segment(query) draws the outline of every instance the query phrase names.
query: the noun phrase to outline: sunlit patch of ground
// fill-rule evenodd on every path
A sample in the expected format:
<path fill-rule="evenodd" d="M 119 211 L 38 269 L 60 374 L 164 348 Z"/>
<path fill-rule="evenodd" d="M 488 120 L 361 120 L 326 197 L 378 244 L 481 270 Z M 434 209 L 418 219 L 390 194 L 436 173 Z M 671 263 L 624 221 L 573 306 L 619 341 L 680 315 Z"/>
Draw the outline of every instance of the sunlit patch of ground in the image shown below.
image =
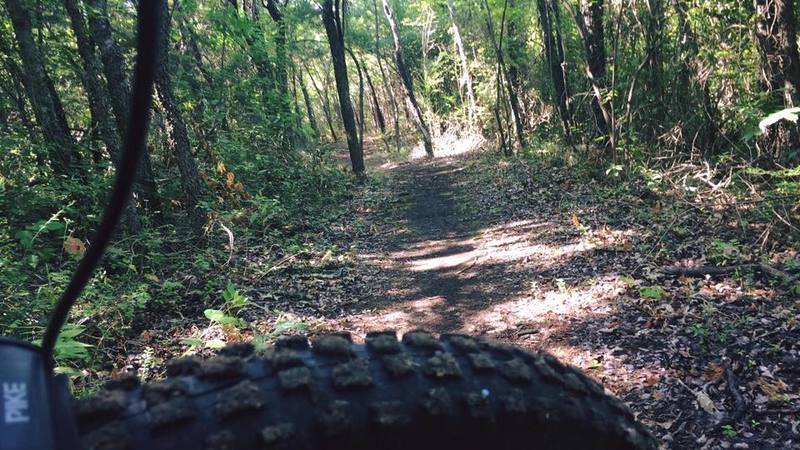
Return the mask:
<path fill-rule="evenodd" d="M 461 133 L 451 128 L 434 138 L 434 153 L 435 157 L 447 157 L 464 154 L 478 150 L 484 147 L 486 142 L 482 135 L 475 133 Z M 410 155 L 411 160 L 423 158 L 427 156 L 422 142 L 418 142 L 413 148 Z"/>

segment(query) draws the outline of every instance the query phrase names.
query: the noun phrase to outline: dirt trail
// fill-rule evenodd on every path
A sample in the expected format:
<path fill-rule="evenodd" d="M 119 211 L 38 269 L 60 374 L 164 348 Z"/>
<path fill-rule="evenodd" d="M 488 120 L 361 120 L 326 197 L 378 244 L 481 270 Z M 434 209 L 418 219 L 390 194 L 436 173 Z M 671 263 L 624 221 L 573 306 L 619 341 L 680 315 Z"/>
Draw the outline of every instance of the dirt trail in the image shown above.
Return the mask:
<path fill-rule="evenodd" d="M 404 332 L 421 327 L 438 333 L 457 332 L 488 336 L 535 350 L 546 350 L 565 362 L 580 367 L 625 401 L 672 448 L 730 448 L 778 448 L 798 448 L 785 432 L 800 425 L 794 412 L 778 413 L 773 423 L 761 414 L 757 425 L 741 425 L 722 434 L 718 421 L 737 407 L 723 376 L 726 358 L 759 355 L 735 366 L 740 386 L 748 386 L 754 403 L 769 401 L 756 390 L 782 366 L 778 354 L 766 348 L 787 347 L 781 342 L 765 342 L 763 328 L 785 324 L 774 312 L 786 310 L 778 297 L 763 297 L 764 287 L 755 284 L 747 295 L 734 295 L 742 289 L 726 280 L 678 280 L 658 274 L 652 251 L 660 242 L 652 239 L 652 221 L 637 222 L 637 211 L 650 209 L 646 199 L 633 195 L 624 201 L 602 200 L 601 188 L 565 174 L 558 169 L 519 173 L 511 182 L 494 174 L 484 178 L 485 154 L 388 165 L 381 200 L 371 205 L 374 215 L 358 257 L 367 272 L 375 274 L 367 286 L 371 298 L 360 300 L 328 325 L 363 337 L 368 331 L 390 329 Z M 711 386 L 716 412 L 710 413 L 698 406 L 696 395 Z M 642 295 L 644 288 L 656 291 L 658 295 Z"/>

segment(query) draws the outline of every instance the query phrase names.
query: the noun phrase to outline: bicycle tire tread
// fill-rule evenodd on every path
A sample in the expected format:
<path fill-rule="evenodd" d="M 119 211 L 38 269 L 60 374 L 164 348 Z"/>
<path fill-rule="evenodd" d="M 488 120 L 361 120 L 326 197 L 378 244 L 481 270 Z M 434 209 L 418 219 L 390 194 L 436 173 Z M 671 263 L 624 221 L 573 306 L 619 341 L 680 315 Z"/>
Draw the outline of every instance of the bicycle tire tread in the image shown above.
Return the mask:
<path fill-rule="evenodd" d="M 365 345 L 354 345 L 347 334 L 322 335 L 310 341 L 301 335 L 281 338 L 263 355 L 256 355 L 251 346 L 240 344 L 224 348 L 217 357 L 206 360 L 189 357 L 169 362 L 165 382 L 140 386 L 132 376 L 113 382 L 102 392 L 76 403 L 75 410 L 84 448 L 92 450 L 184 448 L 229 449 L 273 448 L 310 449 L 456 448 L 559 449 L 656 449 L 657 442 L 626 406 L 577 369 L 564 365 L 546 353 L 529 353 L 509 345 L 463 335 L 442 335 L 440 339 L 425 331 L 413 331 L 398 340 L 394 332 L 369 333 Z"/>

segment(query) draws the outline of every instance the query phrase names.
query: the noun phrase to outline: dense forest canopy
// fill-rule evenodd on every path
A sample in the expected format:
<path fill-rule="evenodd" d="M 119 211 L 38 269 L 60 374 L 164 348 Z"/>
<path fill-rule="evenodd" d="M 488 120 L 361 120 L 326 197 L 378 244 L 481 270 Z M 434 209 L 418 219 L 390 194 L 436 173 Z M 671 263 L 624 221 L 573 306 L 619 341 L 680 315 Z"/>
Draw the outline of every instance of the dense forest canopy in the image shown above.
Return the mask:
<path fill-rule="evenodd" d="M 317 251 L 324 261 L 346 258 L 356 250 L 310 245 L 310 235 L 356 219 L 347 202 L 359 196 L 385 162 L 375 156 L 430 158 L 456 153 L 462 147 L 478 146 L 515 167 L 546 160 L 564 173 L 577 173 L 591 186 L 640 186 L 638 198 L 683 192 L 680 202 L 654 201 L 653 212 L 686 205 L 690 213 L 715 215 L 734 204 L 737 218 L 725 223 L 742 232 L 759 255 L 792 249 L 800 236 L 800 62 L 796 34 L 798 7 L 792 0 L 157 0 L 167 19 L 160 32 L 155 104 L 149 141 L 132 198 L 112 249 L 88 288 L 59 346 L 61 368 L 80 378 L 82 365 L 116 371 L 106 348 L 145 328 L 135 317 L 184 314 L 242 328 L 236 313 L 248 303 L 230 274 L 259 273 L 260 280 Z M 112 0 L 3 0 L 0 9 L 0 335 L 39 339 L 49 311 L 91 240 L 119 159 L 128 113 L 136 18 L 135 2 Z M 274 313 L 282 327 L 303 326 L 296 318 Z M 777 278 L 788 289 L 800 290 L 788 270 Z M 271 336 L 276 320 L 252 332 L 259 339 Z M 586 232 L 577 214 L 566 212 L 577 229 Z M 225 307 L 215 304 L 222 291 Z M 196 337 L 181 343 L 198 346 Z"/>

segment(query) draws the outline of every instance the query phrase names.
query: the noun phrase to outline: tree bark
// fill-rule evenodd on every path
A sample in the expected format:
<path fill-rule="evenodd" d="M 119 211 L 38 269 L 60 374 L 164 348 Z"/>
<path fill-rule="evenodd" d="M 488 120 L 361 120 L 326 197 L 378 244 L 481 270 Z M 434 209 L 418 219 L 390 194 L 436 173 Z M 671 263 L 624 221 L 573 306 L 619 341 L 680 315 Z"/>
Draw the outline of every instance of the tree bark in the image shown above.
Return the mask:
<path fill-rule="evenodd" d="M 358 114 L 357 118 L 358 122 L 359 141 L 359 145 L 363 150 L 365 124 L 364 103 L 364 79 L 361 67 L 355 55 L 350 48 L 346 47 L 346 51 L 350 56 L 356 68 L 359 82 L 359 95 Z"/>
<path fill-rule="evenodd" d="M 314 111 L 312 102 L 303 77 L 302 72 L 296 75 L 298 84 L 299 84 L 303 98 L 310 127 L 312 128 L 315 138 L 318 139 L 321 135 Z"/>
<path fill-rule="evenodd" d="M 77 144 L 71 134 L 61 102 L 56 92 L 52 81 L 46 71 L 40 48 L 34 40 L 30 13 L 20 0 L 5 0 L 6 7 L 10 17 L 16 38 L 18 52 L 22 62 L 22 80 L 39 127 L 47 142 L 52 145 L 53 169 L 57 174 L 68 175 L 72 164 L 78 159 Z"/>
<path fill-rule="evenodd" d="M 486 10 L 486 19 L 487 29 L 493 48 L 495 52 L 498 66 L 502 76 L 497 78 L 500 83 L 500 78 L 504 79 L 506 92 L 511 109 L 511 113 L 518 146 L 521 148 L 525 146 L 524 134 L 521 114 L 521 110 L 517 93 L 511 79 L 508 67 L 505 61 L 503 47 L 503 41 L 505 29 L 506 15 L 508 5 L 508 1 L 504 1 L 504 6 L 500 24 L 501 25 L 499 37 L 495 35 L 493 20 L 493 16 L 487 0 L 484 0 L 483 4 Z"/>
<path fill-rule="evenodd" d="M 359 141 L 352 104 L 349 94 L 349 84 L 345 57 L 344 34 L 339 0 L 324 0 L 322 4 L 322 20 L 325 28 L 330 49 L 342 119 L 347 137 L 348 147 L 353 171 L 359 177 L 363 177 L 365 173 L 365 168 L 363 156 L 363 148 L 359 145 Z"/>
<path fill-rule="evenodd" d="M 159 57 L 156 68 L 155 81 L 158 99 L 161 105 L 168 144 L 176 159 L 180 175 L 184 205 L 188 211 L 190 222 L 195 230 L 199 232 L 206 221 L 206 213 L 199 203 L 203 190 L 198 170 L 192 154 L 186 125 L 172 86 L 168 68 L 169 35 L 170 17 L 168 13 L 167 0 L 156 0 L 161 10 L 161 17 L 165 19 L 161 21 L 158 39 L 159 51 Z"/>
<path fill-rule="evenodd" d="M 694 33 L 687 16 L 689 6 L 686 0 L 674 0 L 673 2 L 678 21 L 679 42 L 681 51 L 681 61 L 682 67 L 679 74 L 678 90 L 682 90 L 682 95 L 676 96 L 677 108 L 683 116 L 691 111 L 682 110 L 686 103 L 684 99 L 696 98 L 698 89 L 701 100 L 701 106 L 703 110 L 703 124 L 701 129 L 697 131 L 701 147 L 705 150 L 714 145 L 718 131 L 718 114 L 716 103 L 712 97 L 708 80 L 711 71 L 706 69 L 706 65 L 699 56 L 699 47 Z"/>
<path fill-rule="evenodd" d="M 362 58 L 361 63 L 360 63 L 364 73 L 370 96 L 370 102 L 375 122 L 381 133 L 381 134 L 385 134 L 386 130 L 385 116 L 384 115 L 371 77 L 368 70 L 365 65 Z"/>
<path fill-rule="evenodd" d="M 422 135 L 425 151 L 428 157 L 433 157 L 434 155 L 432 139 L 430 131 L 427 125 L 413 90 L 413 82 L 411 75 L 405 62 L 401 39 L 398 27 L 388 0 L 382 0 L 384 13 L 390 27 L 393 39 L 395 60 L 396 65 L 413 118 L 419 130 Z"/>
<path fill-rule="evenodd" d="M 459 57 L 461 68 L 461 77 L 459 81 L 460 88 L 465 88 L 468 105 L 468 120 L 471 127 L 475 124 L 476 104 L 472 78 L 469 67 L 469 62 L 467 58 L 456 17 L 455 12 L 455 8 L 452 0 L 448 0 L 447 6 L 453 32 L 453 38 Z"/>
<path fill-rule="evenodd" d="M 278 89 L 278 98 L 281 110 L 285 115 L 290 116 L 291 112 L 290 102 L 288 101 L 289 85 L 289 60 L 287 52 L 287 25 L 283 14 L 278 5 L 276 0 L 266 0 L 265 5 L 270 16 L 277 27 L 277 31 L 274 38 L 275 48 L 275 66 L 274 70 Z M 284 147 L 288 146 L 290 137 L 294 134 L 292 129 L 287 129 L 286 125 L 292 123 L 287 120 L 281 121 Z"/>
<path fill-rule="evenodd" d="M 399 110 L 394 90 L 392 88 L 383 65 L 382 53 L 380 50 L 380 23 L 377 0 L 373 0 L 373 8 L 375 31 L 374 35 L 375 49 L 375 54 L 378 64 L 385 95 L 389 98 L 392 109 L 393 126 L 395 137 L 395 144 L 398 150 L 400 149 L 400 135 Z"/>
<path fill-rule="evenodd" d="M 603 23 L 603 0 L 583 0 L 581 4 L 581 16 L 585 33 L 584 43 L 588 67 L 593 83 L 599 86 L 605 87 L 606 67 L 606 56 Z M 609 131 L 608 124 L 603 112 L 603 101 L 602 96 L 596 95 L 592 104 L 597 130 L 600 135 L 607 135 Z"/>
<path fill-rule="evenodd" d="M 110 95 L 101 73 L 100 65 L 95 52 L 94 44 L 91 39 L 82 13 L 76 0 L 63 0 L 64 5 L 71 22 L 73 32 L 76 39 L 78 51 L 83 67 L 83 83 L 87 96 L 92 122 L 97 126 L 100 136 L 109 152 L 113 165 L 118 168 L 121 156 L 121 137 L 118 129 L 113 122 L 113 113 L 107 101 Z M 124 220 L 130 233 L 139 233 L 142 224 L 137 205 L 133 202 L 129 202 L 126 207 Z"/>
<path fill-rule="evenodd" d="M 762 89 L 770 95 L 776 109 L 797 106 L 800 99 L 800 59 L 798 53 L 793 0 L 754 0 L 756 14 L 755 35 L 759 53 Z M 781 121 L 770 129 L 762 136 L 761 143 L 767 147 L 768 155 L 773 161 L 779 159 L 783 150 L 800 146 L 800 134 L 796 125 Z"/>
<path fill-rule="evenodd" d="M 545 54 L 545 58 L 549 68 L 552 83 L 556 100 L 557 109 L 563 125 L 566 137 L 569 138 L 571 131 L 571 114 L 569 108 L 569 90 L 565 68 L 565 62 L 561 50 L 560 33 L 556 34 L 553 32 L 554 24 L 554 18 L 551 14 L 552 9 L 558 8 L 558 5 L 551 0 L 537 0 L 537 6 L 539 17 L 540 26 L 542 30 Z M 554 27 L 560 27 L 560 23 L 556 22 Z"/>
<path fill-rule="evenodd" d="M 129 102 L 130 90 L 128 81 L 124 72 L 125 66 L 121 51 L 113 35 L 108 15 L 106 0 L 84 0 L 88 11 L 88 21 L 90 34 L 93 42 L 98 47 L 109 94 L 109 100 L 120 136 L 125 136 L 129 113 Z M 148 209 L 160 213 L 162 208 L 157 184 L 152 169 L 151 154 L 149 148 L 145 148 L 142 157 L 142 161 L 137 171 L 137 185 L 134 189 L 134 196 L 141 196 L 141 200 Z"/>
<path fill-rule="evenodd" d="M 332 115 L 330 103 L 328 100 L 327 95 L 319 88 L 311 71 L 303 60 L 303 65 L 311 81 L 313 87 L 319 99 L 322 106 L 324 115 L 331 134 L 331 138 L 333 142 L 339 141 L 336 133 Z"/>

